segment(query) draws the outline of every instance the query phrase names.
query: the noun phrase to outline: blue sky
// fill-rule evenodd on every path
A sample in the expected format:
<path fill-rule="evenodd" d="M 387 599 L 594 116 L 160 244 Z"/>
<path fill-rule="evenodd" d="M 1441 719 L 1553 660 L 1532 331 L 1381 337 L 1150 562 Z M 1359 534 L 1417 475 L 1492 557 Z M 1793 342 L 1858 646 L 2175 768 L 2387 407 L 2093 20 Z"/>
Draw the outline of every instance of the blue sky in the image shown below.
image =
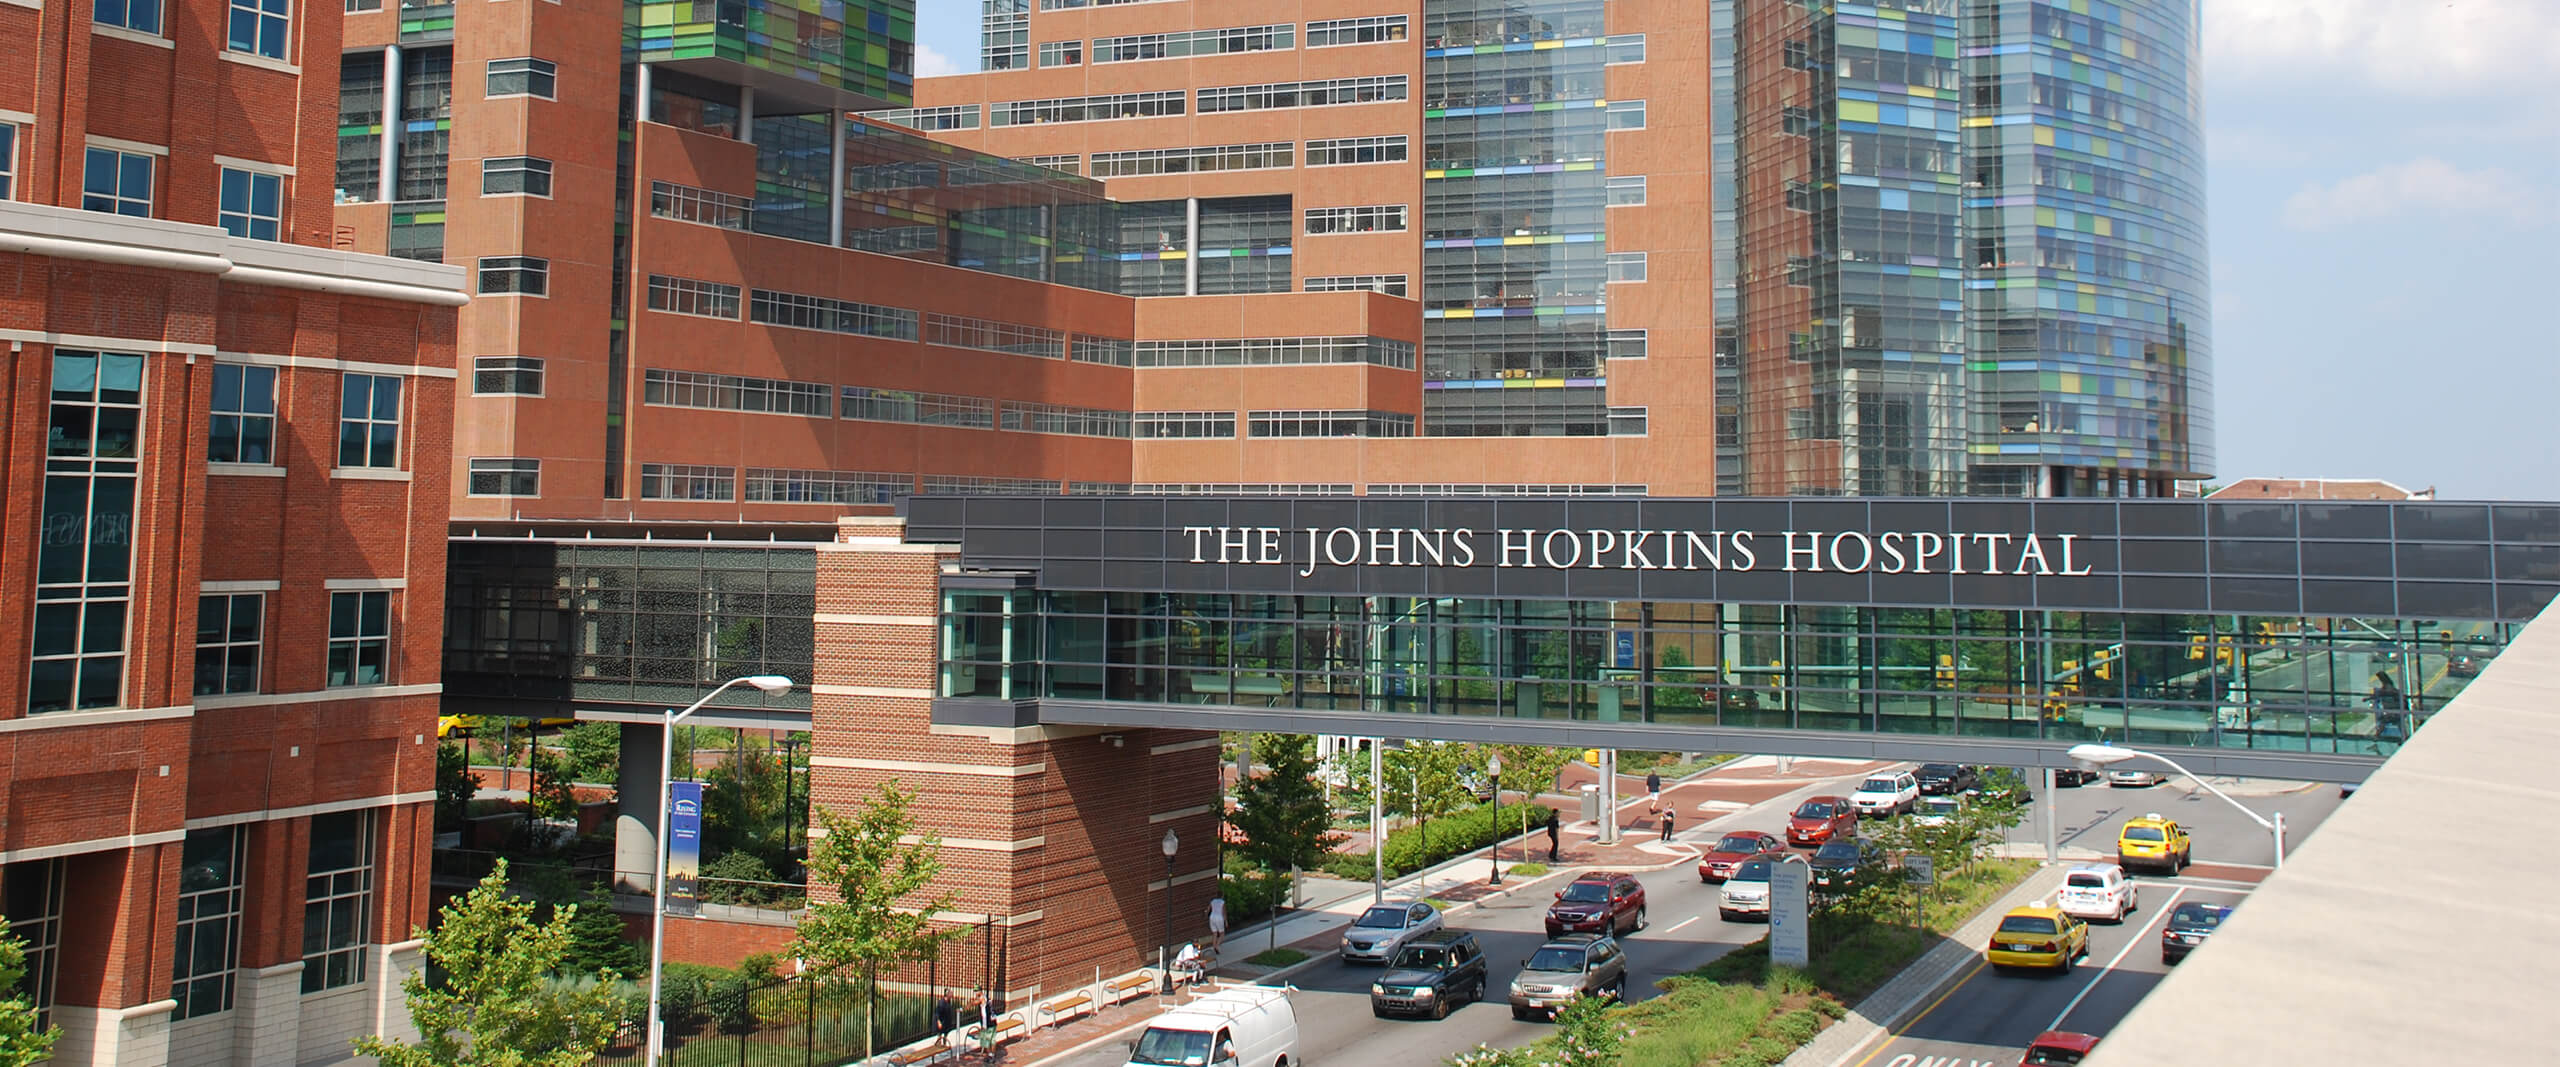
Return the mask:
<path fill-rule="evenodd" d="M 2560 101 L 2549 81 L 2560 46 L 2560 0 L 2204 0 L 2217 447 L 2219 477 L 2379 477 L 2453 498 L 2560 500 L 2560 269 Z M 919 74 L 975 70 L 977 3 L 921 0 Z"/>

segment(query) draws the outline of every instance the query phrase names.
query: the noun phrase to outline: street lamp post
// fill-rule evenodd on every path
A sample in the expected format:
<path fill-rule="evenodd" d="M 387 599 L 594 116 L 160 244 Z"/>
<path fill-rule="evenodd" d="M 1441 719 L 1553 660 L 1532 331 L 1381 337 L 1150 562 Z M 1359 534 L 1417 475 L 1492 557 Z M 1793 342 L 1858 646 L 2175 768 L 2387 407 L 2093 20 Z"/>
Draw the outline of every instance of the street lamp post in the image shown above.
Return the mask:
<path fill-rule="evenodd" d="M 1487 768 L 1492 788 L 1492 810 L 1495 827 L 1495 835 L 1489 853 L 1492 868 L 1489 884 L 1497 886 L 1501 884 L 1501 870 L 1499 864 L 1499 847 L 1501 838 L 1499 808 L 1501 785 L 1501 763 L 1498 753 L 1488 757 Z"/>
<path fill-rule="evenodd" d="M 660 1001 L 663 958 L 664 906 L 669 858 L 669 809 L 671 802 L 673 731 L 677 723 L 698 711 L 723 692 L 739 684 L 748 684 L 768 694 L 789 690 L 793 684 L 790 678 L 776 675 L 733 677 L 682 710 L 670 713 L 662 720 L 661 777 L 657 810 L 656 855 L 653 896 L 649 986 L 647 1012 L 647 1048 L 643 1059 L 647 1067 L 656 1067 L 661 1057 L 664 1032 Z"/>
<path fill-rule="evenodd" d="M 1174 891 L 1175 859 L 1179 844 L 1178 836 L 1173 829 L 1168 829 L 1159 846 L 1166 862 L 1167 875 L 1165 893 L 1165 937 L 1160 949 L 1160 959 L 1164 976 L 1163 995 L 1169 998 L 1176 992 L 1172 965 L 1171 944 L 1173 937 L 1173 918 L 1172 907 Z"/>
<path fill-rule="evenodd" d="M 2286 844 L 2283 813 L 2275 812 L 2271 818 L 2261 816 L 2213 786 L 2201 776 L 2197 775 L 2165 756 L 2152 752 L 2103 743 L 2084 743 L 2071 747 L 2068 755 L 2084 767 L 2093 770 L 2139 757 L 2154 760 L 2189 778 L 2204 789 L 2226 802 L 2272 834 L 2274 843 L 2274 866 L 2280 869 L 2284 859 Z"/>

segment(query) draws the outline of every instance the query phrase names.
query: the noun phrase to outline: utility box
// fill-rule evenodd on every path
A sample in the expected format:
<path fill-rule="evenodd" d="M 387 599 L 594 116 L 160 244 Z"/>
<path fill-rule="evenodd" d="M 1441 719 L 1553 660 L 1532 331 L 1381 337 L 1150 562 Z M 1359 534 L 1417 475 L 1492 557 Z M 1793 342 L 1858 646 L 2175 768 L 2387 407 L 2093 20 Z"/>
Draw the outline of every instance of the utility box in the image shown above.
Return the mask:
<path fill-rule="evenodd" d="M 1603 803 L 1600 786 L 1596 784 L 1585 784 L 1580 787 L 1581 807 L 1581 820 L 1596 823 L 1601 819 Z"/>

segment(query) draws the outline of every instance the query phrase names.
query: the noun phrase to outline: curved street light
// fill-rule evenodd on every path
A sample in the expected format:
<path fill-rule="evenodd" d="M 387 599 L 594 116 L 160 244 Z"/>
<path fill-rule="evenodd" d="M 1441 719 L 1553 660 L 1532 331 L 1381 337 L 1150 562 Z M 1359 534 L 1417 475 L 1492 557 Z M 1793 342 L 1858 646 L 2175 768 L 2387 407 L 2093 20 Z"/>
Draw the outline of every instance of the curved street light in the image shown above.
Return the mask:
<path fill-rule="evenodd" d="M 2238 810 L 2259 826 L 2270 831 L 2274 839 L 2274 867 L 2281 869 L 2286 847 L 2283 813 L 2275 812 L 2272 820 L 2261 816 L 2213 786 L 2203 778 L 2165 756 L 2152 752 L 2103 743 L 2084 743 L 2073 746 L 2067 754 L 2086 769 L 2095 770 L 2139 757 L 2156 761 L 2187 777 L 2198 785 Z"/>
<path fill-rule="evenodd" d="M 671 799 L 673 731 L 676 724 L 705 707 L 712 700 L 731 688 L 745 683 L 767 694 L 788 691 L 794 684 L 789 677 L 774 675 L 736 677 L 724 682 L 686 708 L 668 713 L 662 722 L 656 853 L 653 897 L 649 987 L 647 1011 L 647 1047 L 644 1058 L 645 1067 L 657 1067 L 665 1037 L 660 1002 L 663 958 L 664 906 L 670 845 L 668 815 Z"/>

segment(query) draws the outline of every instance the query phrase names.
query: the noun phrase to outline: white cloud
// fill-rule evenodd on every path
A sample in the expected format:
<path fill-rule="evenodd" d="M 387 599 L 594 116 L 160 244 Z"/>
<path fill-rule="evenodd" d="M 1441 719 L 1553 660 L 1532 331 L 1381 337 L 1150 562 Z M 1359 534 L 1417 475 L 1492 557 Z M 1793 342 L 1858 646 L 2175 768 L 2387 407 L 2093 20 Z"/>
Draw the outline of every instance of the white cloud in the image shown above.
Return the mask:
<path fill-rule="evenodd" d="M 2285 201 L 2282 212 L 2283 223 L 2294 230 L 2317 231 L 2407 216 L 2486 218 L 2530 226 L 2550 220 L 2544 205 L 2550 192 L 2536 188 L 2512 173 L 2495 167 L 2467 171 L 2435 158 L 2427 157 L 2383 167 L 2329 184 L 2304 186 Z"/>
<path fill-rule="evenodd" d="M 927 45 L 918 42 L 915 49 L 913 74 L 917 77 L 932 77 L 966 73 L 946 55 Z"/>
<path fill-rule="evenodd" d="M 2428 95 L 2453 95 L 2499 85 L 2539 85 L 2547 82 L 2550 58 L 2560 51 L 2560 4 L 2547 0 L 2207 0 L 2202 18 L 2208 72 L 2217 79 L 2320 72 L 2355 82 Z"/>

